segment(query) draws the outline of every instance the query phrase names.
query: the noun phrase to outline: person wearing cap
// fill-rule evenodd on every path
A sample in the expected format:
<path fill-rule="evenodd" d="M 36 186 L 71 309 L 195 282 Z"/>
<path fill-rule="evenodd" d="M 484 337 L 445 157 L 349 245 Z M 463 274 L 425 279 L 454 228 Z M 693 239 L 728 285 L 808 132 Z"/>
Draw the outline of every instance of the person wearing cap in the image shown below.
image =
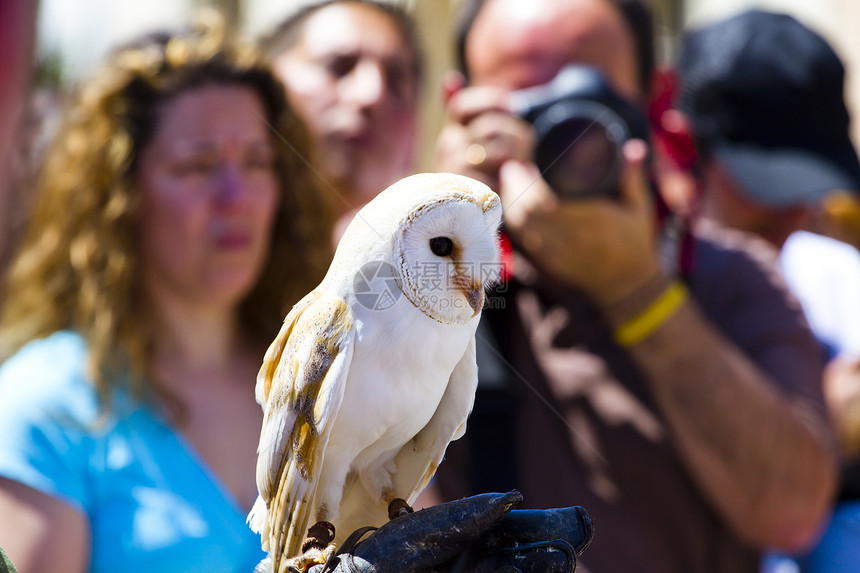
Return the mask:
<path fill-rule="evenodd" d="M 827 368 L 823 387 L 837 433 L 845 448 L 860 452 L 860 440 L 842 430 L 860 423 L 846 396 L 857 396 L 860 386 L 855 357 L 860 351 L 860 254 L 854 247 L 824 236 L 805 231 L 819 202 L 830 192 L 860 192 L 860 163 L 849 136 L 849 115 L 844 100 L 844 68 L 838 56 L 823 38 L 789 15 L 750 10 L 689 33 L 683 40 L 678 66 L 680 88 L 674 125 L 684 125 L 695 143 L 697 161 L 691 181 L 700 188 L 693 211 L 705 220 L 756 234 L 780 250 L 780 266 L 789 288 L 797 297 L 827 358 L 840 357 Z M 804 571 L 838 571 L 834 559 L 847 563 L 845 549 L 860 548 L 860 536 L 848 534 L 860 514 L 858 502 L 841 503 L 821 546 L 804 559 Z M 846 480 L 843 470 L 841 499 L 847 490 L 858 486 Z"/>
<path fill-rule="evenodd" d="M 803 306 L 808 320 L 829 358 L 841 353 L 860 353 L 860 254 L 853 247 L 807 231 L 813 211 L 825 195 L 834 191 L 860 191 L 860 163 L 849 136 L 849 116 L 844 100 L 844 68 L 839 58 L 824 39 L 789 15 L 750 10 L 690 33 L 684 38 L 678 65 L 680 89 L 677 105 L 696 145 L 700 191 L 694 210 L 700 218 L 758 235 L 780 250 L 780 262 L 786 281 Z"/>
<path fill-rule="evenodd" d="M 860 163 L 849 136 L 849 115 L 844 102 L 844 69 L 839 58 L 825 40 L 789 15 L 751 10 L 690 33 L 684 38 L 678 65 L 681 86 L 677 108 L 687 116 L 704 171 L 705 189 L 701 199 L 701 215 L 732 227 L 754 232 L 781 248 L 791 233 L 805 225 L 810 207 L 831 190 L 860 190 Z"/>
<path fill-rule="evenodd" d="M 598 69 L 616 94 L 641 110 L 649 94 L 654 51 L 647 3 L 633 0 L 466 0 L 457 40 L 464 78 L 447 84 L 449 121 L 439 137 L 437 168 L 478 177 L 500 192 L 505 211 L 505 228 L 512 245 L 505 283 L 487 299 L 503 303 L 485 308 L 478 336 L 479 390 L 465 436 L 450 446 L 432 487 L 445 500 L 480 491 L 521 490 L 525 507 L 583 506 L 594 519 L 595 537 L 577 567 L 588 572 L 751 573 L 758 570 L 760 552 L 768 546 L 799 549 L 812 543 L 830 505 L 836 469 L 820 389 L 821 357 L 817 345 L 794 302 L 764 257 L 773 253 L 727 231 L 675 241 L 646 180 L 648 145 L 641 139 L 630 139 L 620 147 L 625 167 L 615 197 L 563 200 L 534 165 L 535 129 L 510 112 L 510 92 L 546 84 L 570 64 Z"/>

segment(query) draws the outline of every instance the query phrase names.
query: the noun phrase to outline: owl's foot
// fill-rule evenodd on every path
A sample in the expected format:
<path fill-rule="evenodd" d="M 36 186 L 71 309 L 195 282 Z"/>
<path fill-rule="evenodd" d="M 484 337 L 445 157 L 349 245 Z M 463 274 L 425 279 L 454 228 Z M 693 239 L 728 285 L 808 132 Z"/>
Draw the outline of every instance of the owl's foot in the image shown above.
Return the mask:
<path fill-rule="evenodd" d="M 414 512 L 413 508 L 402 498 L 395 498 L 389 503 L 388 510 L 389 519 L 392 520 L 398 517 Z"/>
<path fill-rule="evenodd" d="M 301 548 L 303 553 L 314 547 L 319 548 L 325 547 L 332 542 L 335 536 L 335 529 L 334 525 L 326 521 L 319 521 L 308 529 L 307 536 L 303 542 Z"/>
<path fill-rule="evenodd" d="M 320 521 L 309 528 L 307 536 L 302 543 L 301 550 L 303 554 L 290 558 L 287 562 L 288 566 L 300 572 L 304 572 L 316 565 L 321 564 L 325 564 L 331 556 L 335 553 L 336 549 L 335 545 L 331 543 L 335 535 L 335 528 L 330 522 Z"/>

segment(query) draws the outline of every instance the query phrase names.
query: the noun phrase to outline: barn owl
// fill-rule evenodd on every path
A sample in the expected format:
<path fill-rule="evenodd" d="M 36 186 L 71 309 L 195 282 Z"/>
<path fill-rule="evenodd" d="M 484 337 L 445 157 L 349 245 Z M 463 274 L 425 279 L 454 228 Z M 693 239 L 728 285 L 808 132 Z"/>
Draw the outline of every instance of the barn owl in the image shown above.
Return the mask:
<path fill-rule="evenodd" d="M 411 504 L 436 471 L 449 442 L 463 436 L 477 386 L 475 335 L 487 286 L 497 278 L 499 269 L 497 231 L 501 218 L 500 198 L 484 184 L 460 175 L 424 173 L 407 177 L 390 186 L 359 211 L 340 240 L 332 263 L 322 283 L 292 308 L 266 354 L 256 382 L 256 398 L 264 412 L 256 472 L 259 495 L 248 518 L 252 530 L 261 533 L 263 549 L 270 553 L 261 570 L 285 571 L 288 557 L 298 555 L 309 524 L 327 522 L 334 525 L 336 544 L 359 527 L 387 522 L 390 501 Z"/>

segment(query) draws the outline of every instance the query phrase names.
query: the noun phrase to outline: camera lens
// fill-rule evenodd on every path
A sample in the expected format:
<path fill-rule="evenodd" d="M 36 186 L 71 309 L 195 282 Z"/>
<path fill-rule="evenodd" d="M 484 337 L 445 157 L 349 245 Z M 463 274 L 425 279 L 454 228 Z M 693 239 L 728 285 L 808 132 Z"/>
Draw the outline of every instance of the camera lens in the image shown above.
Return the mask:
<path fill-rule="evenodd" d="M 572 199 L 598 195 L 617 195 L 619 180 L 623 164 L 621 148 L 628 135 L 625 123 L 610 108 L 594 102 L 580 101 L 563 101 L 553 105 L 534 122 L 538 143 L 535 155 L 535 160 L 543 176 L 557 194 L 565 198 Z"/>

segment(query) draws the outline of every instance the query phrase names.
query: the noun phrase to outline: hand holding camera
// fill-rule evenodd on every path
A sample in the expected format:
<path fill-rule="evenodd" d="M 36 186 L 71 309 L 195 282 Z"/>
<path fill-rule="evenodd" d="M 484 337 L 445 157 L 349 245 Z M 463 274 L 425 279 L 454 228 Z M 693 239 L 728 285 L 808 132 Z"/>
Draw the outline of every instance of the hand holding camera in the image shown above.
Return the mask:
<path fill-rule="evenodd" d="M 490 86 L 449 88 L 448 110 L 452 121 L 442 132 L 437 149 L 437 162 L 440 170 L 457 172 L 475 177 L 497 189 L 498 171 L 506 160 L 533 161 L 556 195 L 567 201 L 595 197 L 617 197 L 624 164 L 621 148 L 630 139 L 648 140 L 647 119 L 637 107 L 615 93 L 596 69 L 585 66 L 566 66 L 547 84 L 512 91 Z"/>
<path fill-rule="evenodd" d="M 436 151 L 436 166 L 438 171 L 458 173 L 480 180 L 496 191 L 499 187 L 498 173 L 505 161 L 512 159 L 527 161 L 531 159 L 534 147 L 534 132 L 527 122 L 511 114 L 508 103 L 509 91 L 498 87 L 484 86 L 478 87 L 462 86 L 462 77 L 456 74 L 448 81 L 457 84 L 448 88 L 451 93 L 446 102 L 449 120 L 438 137 Z"/>
<path fill-rule="evenodd" d="M 656 246 L 657 231 L 651 194 L 643 174 L 647 148 L 640 139 L 626 141 L 621 150 L 624 166 L 620 179 L 618 196 L 613 199 L 561 200 L 540 176 L 534 163 L 507 162 L 501 171 L 500 195 L 503 203 L 505 228 L 512 240 L 534 265 L 559 281 L 578 287 L 600 305 L 610 306 L 626 298 L 653 279 L 661 271 Z"/>
<path fill-rule="evenodd" d="M 611 305 L 654 277 L 659 268 L 655 246 L 656 228 L 650 189 L 643 173 L 648 147 L 642 140 L 647 133 L 646 121 L 633 105 L 612 94 L 599 73 L 589 68 L 565 68 L 549 84 L 513 92 L 490 86 L 463 87 L 447 102 L 451 121 L 444 129 L 437 147 L 440 171 L 455 171 L 482 180 L 500 193 L 504 207 L 505 229 L 517 247 L 549 275 L 587 291 L 598 303 Z M 469 155 L 477 146 L 486 151 L 481 158 Z M 575 136 L 567 142 L 563 138 L 564 134 Z M 571 81 L 570 69 L 577 75 Z"/>
<path fill-rule="evenodd" d="M 566 66 L 547 84 L 515 91 L 509 95 L 512 113 L 532 123 L 536 137 L 534 161 L 546 181 L 560 198 L 570 200 L 599 196 L 617 197 L 624 164 L 621 148 L 627 140 L 635 138 L 648 141 L 647 120 L 637 107 L 616 94 L 597 70 L 586 66 Z"/>

